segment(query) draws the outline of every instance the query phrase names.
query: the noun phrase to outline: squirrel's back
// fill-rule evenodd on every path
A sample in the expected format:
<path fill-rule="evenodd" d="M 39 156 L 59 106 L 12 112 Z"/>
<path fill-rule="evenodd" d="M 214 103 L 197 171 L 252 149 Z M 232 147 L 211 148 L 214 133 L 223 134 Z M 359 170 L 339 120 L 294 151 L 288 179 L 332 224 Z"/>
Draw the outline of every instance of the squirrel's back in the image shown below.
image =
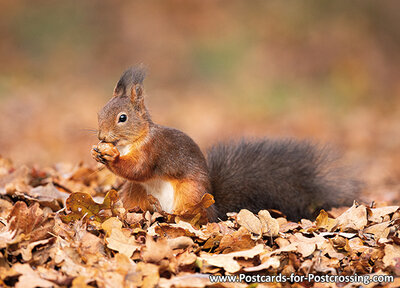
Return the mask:
<path fill-rule="evenodd" d="M 282 211 L 289 219 L 294 220 L 313 217 L 318 210 L 322 208 L 328 210 L 333 207 L 349 205 L 356 199 L 360 188 L 360 182 L 352 179 L 347 176 L 343 169 L 337 166 L 337 159 L 332 156 L 328 149 L 320 148 L 306 141 L 261 139 L 263 140 L 249 141 L 244 140 L 240 142 L 218 144 L 210 149 L 207 156 L 212 190 L 218 215 L 222 219 L 226 218 L 226 213 L 247 209 L 254 212 L 265 209 L 276 209 Z"/>

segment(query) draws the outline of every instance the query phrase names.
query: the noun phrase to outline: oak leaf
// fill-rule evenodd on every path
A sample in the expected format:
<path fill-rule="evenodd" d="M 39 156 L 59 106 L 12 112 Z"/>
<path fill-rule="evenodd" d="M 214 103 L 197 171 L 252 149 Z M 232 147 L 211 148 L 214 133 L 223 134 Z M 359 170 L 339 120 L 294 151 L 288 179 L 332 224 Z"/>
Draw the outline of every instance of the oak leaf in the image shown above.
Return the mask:
<path fill-rule="evenodd" d="M 110 210 L 114 214 L 114 206 L 118 199 L 118 193 L 114 190 L 110 190 L 106 195 L 102 203 L 96 203 L 89 194 L 80 192 L 72 193 L 66 201 L 66 205 L 67 211 L 71 211 L 65 215 L 61 215 L 61 219 L 65 222 L 70 222 L 74 220 L 78 220 L 83 218 L 88 219 L 92 219 L 98 222 L 104 222 L 109 216 L 105 215 L 104 210 Z"/>
<path fill-rule="evenodd" d="M 107 247 L 120 253 L 125 255 L 130 258 L 133 254 L 135 251 L 140 249 L 141 245 L 136 242 L 135 237 L 131 236 L 129 237 L 124 234 L 121 229 L 116 228 L 112 228 L 110 235 L 110 236 L 105 239 L 107 244 Z"/>

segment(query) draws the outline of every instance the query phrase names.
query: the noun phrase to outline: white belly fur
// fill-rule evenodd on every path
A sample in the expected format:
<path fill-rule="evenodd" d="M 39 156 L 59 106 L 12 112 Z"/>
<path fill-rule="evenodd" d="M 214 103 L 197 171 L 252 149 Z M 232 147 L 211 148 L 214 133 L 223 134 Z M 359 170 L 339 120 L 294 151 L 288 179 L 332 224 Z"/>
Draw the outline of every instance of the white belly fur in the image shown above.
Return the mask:
<path fill-rule="evenodd" d="M 156 179 L 156 180 L 147 181 L 147 182 L 141 184 L 146 190 L 147 194 L 149 194 L 157 198 L 163 210 L 168 213 L 172 213 L 173 209 L 174 199 L 174 189 L 171 183 L 160 179 Z"/>
<path fill-rule="evenodd" d="M 133 145 L 125 145 L 119 146 L 117 145 L 116 147 L 120 154 L 120 156 L 124 156 L 128 154 L 129 153 L 132 146 Z"/>

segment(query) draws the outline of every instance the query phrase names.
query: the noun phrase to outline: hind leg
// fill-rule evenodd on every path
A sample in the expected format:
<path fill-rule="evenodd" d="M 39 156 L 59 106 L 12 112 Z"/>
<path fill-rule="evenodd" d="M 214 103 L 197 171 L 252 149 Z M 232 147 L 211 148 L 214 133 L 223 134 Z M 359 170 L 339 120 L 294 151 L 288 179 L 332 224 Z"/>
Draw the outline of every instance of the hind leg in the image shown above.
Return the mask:
<path fill-rule="evenodd" d="M 155 210 L 154 204 L 151 203 L 143 186 L 135 182 L 129 181 L 127 180 L 120 189 L 119 194 L 121 199 L 123 203 L 124 208 L 128 210 L 140 208 L 143 211 L 151 211 L 151 212 Z"/>

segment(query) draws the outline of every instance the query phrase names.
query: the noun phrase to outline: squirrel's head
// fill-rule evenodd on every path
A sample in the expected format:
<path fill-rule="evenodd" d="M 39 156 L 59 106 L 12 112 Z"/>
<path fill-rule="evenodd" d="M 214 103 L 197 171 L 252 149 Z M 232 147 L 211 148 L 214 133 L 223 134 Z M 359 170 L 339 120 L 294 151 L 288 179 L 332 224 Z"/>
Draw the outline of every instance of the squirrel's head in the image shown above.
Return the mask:
<path fill-rule="evenodd" d="M 148 130 L 151 120 L 148 112 L 144 104 L 144 96 L 143 83 L 145 76 L 145 70 L 141 67 L 132 67 L 124 72 L 117 84 L 114 90 L 113 96 L 98 114 L 98 122 L 99 126 L 98 137 L 102 141 L 120 145 L 130 144 L 144 135 Z"/>

